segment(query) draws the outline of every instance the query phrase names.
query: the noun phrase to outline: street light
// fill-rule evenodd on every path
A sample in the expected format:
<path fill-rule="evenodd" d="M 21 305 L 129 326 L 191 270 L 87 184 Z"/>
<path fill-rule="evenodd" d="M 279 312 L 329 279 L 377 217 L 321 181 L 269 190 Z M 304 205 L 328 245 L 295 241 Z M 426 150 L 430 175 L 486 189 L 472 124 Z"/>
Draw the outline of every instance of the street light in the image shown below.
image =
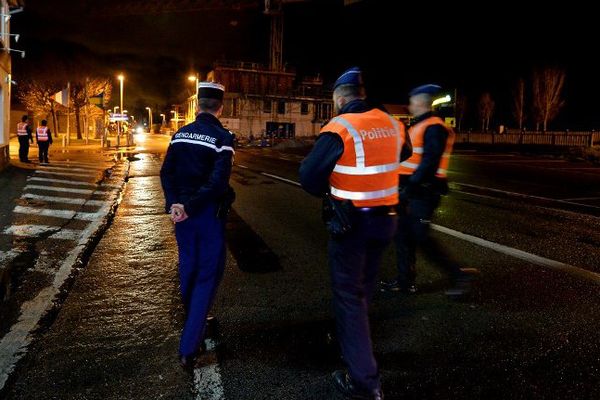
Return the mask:
<path fill-rule="evenodd" d="M 438 98 L 433 101 L 432 106 L 435 106 L 439 104 L 446 103 L 451 101 L 451 99 L 450 95 L 446 95 L 445 97 Z"/>
<path fill-rule="evenodd" d="M 123 105 L 123 86 L 124 78 L 123 74 L 119 74 L 118 77 L 117 77 L 120 83 L 120 110 L 124 110 Z M 119 128 L 117 138 L 117 148 L 120 144 L 120 137 L 122 129 L 122 123 L 120 120 L 118 126 Z"/>
<path fill-rule="evenodd" d="M 149 122 L 149 133 L 152 133 L 152 124 L 153 126 L 152 119 L 152 114 L 151 109 L 150 107 L 146 107 L 144 108 L 148 110 Z"/>
<path fill-rule="evenodd" d="M 116 110 L 120 107 L 119 106 L 115 106 L 113 109 L 113 114 L 116 114 Z"/>

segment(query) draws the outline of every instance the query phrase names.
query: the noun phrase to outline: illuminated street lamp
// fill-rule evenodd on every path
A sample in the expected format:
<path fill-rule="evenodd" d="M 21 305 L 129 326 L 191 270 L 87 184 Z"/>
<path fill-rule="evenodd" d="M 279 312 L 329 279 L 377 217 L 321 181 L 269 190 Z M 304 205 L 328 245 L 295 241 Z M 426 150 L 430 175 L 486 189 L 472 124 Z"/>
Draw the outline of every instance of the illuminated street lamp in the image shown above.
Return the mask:
<path fill-rule="evenodd" d="M 120 83 L 120 110 L 124 110 L 123 105 L 123 89 L 124 75 L 119 73 L 118 77 L 117 77 Z M 118 126 L 117 143 L 117 147 L 119 147 L 120 143 L 120 137 L 122 130 L 122 121 L 119 121 Z"/>
<path fill-rule="evenodd" d="M 451 97 L 450 95 L 446 95 L 446 96 L 438 98 L 433 101 L 432 106 L 435 106 L 441 104 L 446 103 L 451 101 Z"/>
<path fill-rule="evenodd" d="M 149 133 L 153 132 L 152 131 L 152 126 L 153 124 L 152 119 L 152 115 L 151 108 L 150 107 L 146 107 L 144 108 L 148 110 L 149 122 Z"/>

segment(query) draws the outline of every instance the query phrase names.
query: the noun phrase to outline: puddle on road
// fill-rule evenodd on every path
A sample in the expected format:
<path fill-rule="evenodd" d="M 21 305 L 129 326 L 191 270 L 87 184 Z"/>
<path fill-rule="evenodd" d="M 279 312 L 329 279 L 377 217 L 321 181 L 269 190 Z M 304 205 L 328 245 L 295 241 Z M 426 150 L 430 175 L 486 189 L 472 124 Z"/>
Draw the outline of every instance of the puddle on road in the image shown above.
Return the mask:
<path fill-rule="evenodd" d="M 271 251 L 271 250 L 257 233 L 232 209 L 228 217 L 227 226 L 227 241 L 229 248 L 241 270 L 246 272 L 263 273 L 278 271 L 282 268 L 277 255 Z"/>

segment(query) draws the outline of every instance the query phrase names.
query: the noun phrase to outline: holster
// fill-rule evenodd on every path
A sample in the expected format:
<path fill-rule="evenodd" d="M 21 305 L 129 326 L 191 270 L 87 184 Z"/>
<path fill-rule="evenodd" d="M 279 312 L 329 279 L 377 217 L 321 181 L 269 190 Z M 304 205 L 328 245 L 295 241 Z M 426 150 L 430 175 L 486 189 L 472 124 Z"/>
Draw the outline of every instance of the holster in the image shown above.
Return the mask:
<path fill-rule="evenodd" d="M 223 195 L 220 199 L 218 203 L 216 215 L 219 219 L 225 220 L 231 209 L 231 207 L 235 200 L 236 196 L 234 189 L 230 185 L 228 187 Z"/>
<path fill-rule="evenodd" d="M 328 193 L 323 200 L 323 204 L 322 217 L 328 231 L 332 238 L 340 238 L 352 231 L 352 215 L 354 207 L 350 201 L 342 201 L 332 198 Z"/>

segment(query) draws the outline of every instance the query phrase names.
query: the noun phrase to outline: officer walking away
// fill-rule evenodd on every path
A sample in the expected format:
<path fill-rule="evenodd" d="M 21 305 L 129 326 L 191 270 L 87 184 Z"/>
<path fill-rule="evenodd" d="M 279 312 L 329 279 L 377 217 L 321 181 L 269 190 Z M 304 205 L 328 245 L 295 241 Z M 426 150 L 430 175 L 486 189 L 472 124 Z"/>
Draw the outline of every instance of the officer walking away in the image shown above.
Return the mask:
<path fill-rule="evenodd" d="M 33 139 L 31 127 L 29 126 L 28 119 L 28 115 L 22 115 L 21 122 L 17 123 L 17 133 L 19 144 L 19 158 L 21 162 L 28 163 L 32 162 L 28 159 L 28 155 L 30 143 L 33 144 Z"/>
<path fill-rule="evenodd" d="M 185 369 L 192 369 L 199 354 L 205 349 L 204 340 L 207 318 L 224 271 L 226 254 L 224 233 L 226 216 L 233 199 L 233 191 L 229 185 L 233 153 L 233 138 L 230 132 L 223 127 L 218 118 L 223 110 L 224 86 L 213 82 L 200 82 L 198 90 L 198 113 L 195 121 L 179 129 L 172 137 L 160 174 L 166 202 L 166 209 L 175 225 L 175 232 L 179 253 L 179 273 L 181 294 L 186 316 L 179 348 L 179 361 Z"/>
<path fill-rule="evenodd" d="M 440 202 L 441 196 L 448 193 L 447 171 L 455 137 L 453 130 L 444 124 L 441 118 L 435 116 L 432 110 L 433 97 L 442 89 L 439 85 L 427 84 L 413 89 L 409 94 L 409 110 L 414 118 L 408 131 L 413 148 L 412 156 L 400 165 L 400 199 L 398 228 L 396 238 L 398 275 L 396 279 L 388 282 L 382 282 L 382 289 L 393 291 L 416 292 L 416 247 L 421 247 L 423 254 L 438 266 L 443 268 L 453 281 L 453 287 L 445 293 L 453 298 L 463 296 L 469 289 L 475 269 L 461 269 L 458 264 L 449 259 L 440 245 L 430 234 L 430 221 Z"/>
<path fill-rule="evenodd" d="M 410 145 L 407 141 L 403 124 L 381 110 L 370 108 L 365 101 L 365 94 L 360 68 L 353 67 L 342 74 L 334 84 L 333 101 L 337 116 L 323 127 L 312 151 L 303 161 L 300 168 L 300 180 L 303 188 L 312 195 L 324 197 L 324 218 L 330 235 L 329 256 L 334 311 L 336 319 L 337 335 L 348 371 L 334 371 L 333 376 L 335 387 L 350 399 L 383 399 L 378 366 L 373 354 L 368 311 L 377 282 L 376 278 L 383 251 L 392 240 L 396 229 L 396 206 L 398 202 L 398 171 L 401 149 L 406 152 L 405 157 L 410 156 Z"/>
<path fill-rule="evenodd" d="M 47 120 L 42 120 L 40 125 L 36 130 L 36 138 L 38 146 L 39 160 L 40 164 L 49 164 L 48 154 L 49 146 L 53 143 L 51 131 L 47 126 Z"/>

